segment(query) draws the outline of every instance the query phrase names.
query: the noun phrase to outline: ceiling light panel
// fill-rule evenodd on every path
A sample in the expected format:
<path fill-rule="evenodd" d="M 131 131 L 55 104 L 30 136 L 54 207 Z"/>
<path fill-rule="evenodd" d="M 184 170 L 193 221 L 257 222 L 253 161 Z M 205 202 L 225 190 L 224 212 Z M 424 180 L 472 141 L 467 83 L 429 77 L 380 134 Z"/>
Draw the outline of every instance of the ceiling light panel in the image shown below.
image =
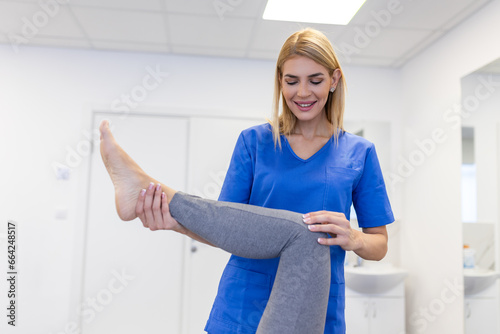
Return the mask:
<path fill-rule="evenodd" d="M 366 0 L 310 0 L 306 1 L 302 0 L 268 0 L 262 19 L 268 20 L 289 21 L 328 24 L 345 25 L 349 22 Z"/>

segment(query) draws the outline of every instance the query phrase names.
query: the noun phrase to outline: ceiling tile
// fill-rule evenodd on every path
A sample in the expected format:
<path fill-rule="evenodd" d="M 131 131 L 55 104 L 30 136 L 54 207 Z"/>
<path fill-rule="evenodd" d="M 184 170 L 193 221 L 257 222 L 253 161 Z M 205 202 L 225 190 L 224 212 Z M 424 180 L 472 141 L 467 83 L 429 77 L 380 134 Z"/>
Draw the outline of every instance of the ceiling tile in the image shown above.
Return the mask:
<path fill-rule="evenodd" d="M 77 7 L 72 10 L 89 38 L 97 40 L 104 40 L 124 42 L 130 42 L 137 41 L 137 42 L 158 44 L 165 43 L 167 39 L 165 29 L 164 15 L 160 13 L 114 10 L 90 8 Z"/>
<path fill-rule="evenodd" d="M 60 37 L 69 38 L 84 39 L 85 37 L 78 24 L 76 24 L 71 13 L 66 6 L 42 7 L 38 4 L 17 3 L 7 2 L 0 2 L 0 30 L 5 40 L 9 41 L 14 48 L 25 46 L 31 44 L 41 44 L 39 38 L 44 37 L 56 38 Z"/>
<path fill-rule="evenodd" d="M 159 11 L 164 9 L 163 0 L 103 0 L 67 0 L 71 6 L 85 6 L 105 8 L 118 9 L 134 10 L 155 11 Z"/>
<path fill-rule="evenodd" d="M 21 3 L 25 3 L 38 4 L 39 2 L 39 0 L 0 0 L 0 2 L 10 2 Z"/>
<path fill-rule="evenodd" d="M 391 7 L 387 4 L 398 3 L 394 1 L 377 0 L 375 1 L 367 1 L 353 19 L 350 23 L 356 25 L 362 25 L 377 24 L 381 27 L 415 29 L 430 29 L 428 30 L 440 29 L 444 24 L 452 19 L 476 0 L 421 0 L 417 1 L 409 0 L 399 0 L 399 6 Z"/>
<path fill-rule="evenodd" d="M 413 30 L 403 29 L 405 30 L 387 29 L 380 30 L 378 34 L 372 34 L 371 37 L 367 34 L 363 32 L 362 27 L 350 27 L 344 33 L 338 41 L 337 48 L 343 53 L 354 56 L 383 57 L 396 58 L 402 56 L 431 34 L 431 31 Z"/>
<path fill-rule="evenodd" d="M 59 11 L 55 16 L 51 17 L 47 25 L 40 29 L 39 36 L 55 37 L 81 38 L 85 38 L 85 34 L 83 32 L 81 28 L 75 20 L 73 15 L 67 7 L 61 7 Z"/>
<path fill-rule="evenodd" d="M 221 20 L 232 17 L 260 18 L 267 0 L 256 0 L 248 1 L 240 0 L 236 1 L 220 0 L 181 0 L 165 0 L 166 8 L 169 13 L 191 14 L 195 14 L 211 16 L 216 16 Z"/>
<path fill-rule="evenodd" d="M 261 20 L 257 25 L 255 29 L 253 41 L 250 49 L 275 51 L 279 51 L 286 40 L 290 35 L 299 30 L 309 27 L 317 29 L 324 33 L 329 39 L 333 43 L 343 30 L 345 26 L 331 25 L 310 24 L 291 22 L 274 21 L 266 20 Z"/>
<path fill-rule="evenodd" d="M 442 28 L 448 30 L 452 28 L 468 17 L 480 8 L 484 6 L 486 4 L 492 1 L 493 0 L 475 0 L 470 3 L 468 7 L 467 7 L 461 12 L 456 15 L 450 20 L 443 25 Z"/>
<path fill-rule="evenodd" d="M 261 20 L 257 25 L 255 29 L 252 45 L 251 44 L 251 49 L 275 51 L 277 53 L 281 48 L 283 44 L 290 35 L 296 31 L 302 28 L 301 24 L 292 22 L 283 22 L 277 21 Z"/>
<path fill-rule="evenodd" d="M 222 21 L 215 17 L 176 15 L 168 15 L 168 22 L 170 38 L 173 46 L 197 46 L 209 48 L 224 48 L 229 50 L 238 49 L 246 49 L 250 39 L 254 22 L 253 20 L 240 18 L 241 19 L 227 18 Z"/>
<path fill-rule="evenodd" d="M 267 0 L 252 0 L 250 1 L 241 0 L 237 1 L 232 1 L 235 4 L 232 6 L 230 5 L 229 8 L 222 5 L 216 10 L 218 17 L 225 17 L 227 14 L 227 17 L 245 17 L 250 18 L 261 19 L 262 15 L 264 11 Z M 227 0 L 217 0 L 211 1 L 214 5 L 214 7 L 217 7 L 217 4 L 223 4 L 225 3 L 229 5 L 232 2 Z"/>
<path fill-rule="evenodd" d="M 462 11 L 469 6 L 469 4 L 476 0 L 442 0 L 438 1 L 434 0 L 411 1 L 402 13 L 394 18 L 392 26 L 395 27 L 415 29 L 413 28 L 430 29 L 435 30 L 441 28 L 446 23 L 451 20 Z"/>
<path fill-rule="evenodd" d="M 23 20 L 24 18 L 28 20 L 32 19 L 33 14 L 41 10 L 39 6 L 35 4 L 31 4 L 10 2 L 0 2 L 0 30 L 3 34 L 12 33 L 19 33 L 24 25 L 25 24 Z"/>

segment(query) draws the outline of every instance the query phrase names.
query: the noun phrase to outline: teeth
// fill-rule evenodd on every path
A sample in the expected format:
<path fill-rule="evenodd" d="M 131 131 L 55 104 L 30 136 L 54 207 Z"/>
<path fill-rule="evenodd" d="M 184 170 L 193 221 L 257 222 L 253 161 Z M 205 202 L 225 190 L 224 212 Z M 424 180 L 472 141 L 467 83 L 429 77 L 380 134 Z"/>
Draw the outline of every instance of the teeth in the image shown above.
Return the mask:
<path fill-rule="evenodd" d="M 298 103 L 299 106 L 302 107 L 309 107 L 310 106 L 315 102 L 308 104 L 302 104 Z"/>

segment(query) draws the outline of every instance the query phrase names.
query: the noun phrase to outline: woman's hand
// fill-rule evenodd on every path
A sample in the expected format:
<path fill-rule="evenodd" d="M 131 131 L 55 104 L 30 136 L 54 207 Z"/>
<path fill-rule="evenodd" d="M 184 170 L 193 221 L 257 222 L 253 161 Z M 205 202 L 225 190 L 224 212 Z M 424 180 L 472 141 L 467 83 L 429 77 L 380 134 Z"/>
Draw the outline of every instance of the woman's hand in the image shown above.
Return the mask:
<path fill-rule="evenodd" d="M 332 238 L 318 238 L 318 242 L 321 244 L 330 246 L 337 245 L 346 251 L 355 250 L 362 247 L 362 239 L 360 235 L 362 232 L 352 229 L 349 222 L 343 213 L 326 211 L 319 211 L 310 213 L 304 215 L 304 223 L 308 224 L 309 230 L 316 232 L 324 232 L 329 234 Z"/>
<path fill-rule="evenodd" d="M 343 213 L 324 211 L 318 211 L 309 213 L 304 215 L 304 223 L 308 224 L 309 229 L 314 232 L 324 232 L 329 234 L 332 238 L 318 238 L 318 243 L 329 246 L 336 245 L 347 251 L 353 251 L 362 258 L 369 260 L 381 260 L 387 252 L 387 246 L 388 238 L 387 231 L 385 226 L 381 226 L 369 228 L 365 228 L 361 231 L 352 229 L 349 222 Z"/>
<path fill-rule="evenodd" d="M 166 194 L 161 189 L 161 185 L 159 184 L 150 183 L 148 189 L 143 189 L 140 193 L 136 206 L 136 214 L 146 228 L 148 228 L 152 231 L 161 230 L 171 230 L 185 235 L 200 242 L 213 246 L 210 242 L 190 231 L 182 225 L 177 222 L 170 214 L 168 202 Z"/>
<path fill-rule="evenodd" d="M 143 189 L 140 194 L 136 206 L 136 214 L 142 222 L 144 226 L 152 231 L 161 230 L 172 230 L 183 233 L 181 232 L 185 228 L 177 222 L 170 214 L 167 198 L 165 193 L 161 189 L 161 185 L 159 184 L 150 183 L 148 189 Z"/>

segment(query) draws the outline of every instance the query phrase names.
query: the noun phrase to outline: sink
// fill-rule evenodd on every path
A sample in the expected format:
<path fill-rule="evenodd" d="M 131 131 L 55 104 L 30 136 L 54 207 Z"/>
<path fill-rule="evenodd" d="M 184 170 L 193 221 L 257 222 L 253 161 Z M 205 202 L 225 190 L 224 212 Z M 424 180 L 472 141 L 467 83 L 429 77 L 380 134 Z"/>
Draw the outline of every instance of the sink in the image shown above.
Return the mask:
<path fill-rule="evenodd" d="M 376 294 L 383 293 L 393 288 L 398 284 L 403 281 L 408 274 L 406 270 L 390 266 L 388 267 L 344 267 L 345 282 L 347 287 L 357 292 L 361 293 Z"/>
<path fill-rule="evenodd" d="M 500 276 L 498 272 L 482 269 L 464 269 L 464 294 L 469 295 L 478 293 L 484 290 L 493 285 Z"/>

